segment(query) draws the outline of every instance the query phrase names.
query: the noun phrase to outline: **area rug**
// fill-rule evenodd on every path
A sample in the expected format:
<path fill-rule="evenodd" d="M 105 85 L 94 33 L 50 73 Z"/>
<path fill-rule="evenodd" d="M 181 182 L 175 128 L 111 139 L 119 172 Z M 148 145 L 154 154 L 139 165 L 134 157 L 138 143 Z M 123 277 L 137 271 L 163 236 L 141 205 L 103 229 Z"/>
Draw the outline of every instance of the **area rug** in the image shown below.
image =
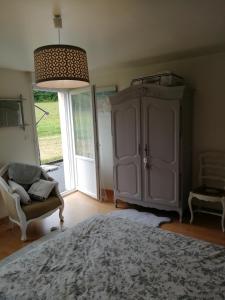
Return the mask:
<path fill-rule="evenodd" d="M 9 300 L 17 299 L 28 300 L 62 300 L 67 299 L 88 300 L 118 300 L 122 299 L 135 300 L 179 300 L 183 299 L 204 300 L 224 300 L 225 290 L 225 247 L 215 245 L 179 235 L 151 226 L 147 226 L 127 219 L 105 215 L 99 215 L 83 222 L 43 243 L 36 249 L 8 264 L 0 270 L 0 299 Z"/>
<path fill-rule="evenodd" d="M 151 213 L 147 212 L 140 212 L 134 209 L 122 209 L 124 210 L 115 211 L 107 214 L 110 216 L 114 217 L 118 217 L 131 220 L 139 223 L 144 224 L 148 226 L 158 227 L 163 223 L 167 223 L 171 222 L 171 219 L 167 217 L 163 217 L 157 216 Z"/>
<path fill-rule="evenodd" d="M 53 231 L 37 240 L 22 248 L 18 250 L 12 254 L 1 260 L 0 261 L 0 268 L 5 265 L 15 260 L 23 255 L 27 255 L 26 254 L 34 249 L 38 248 L 43 243 L 52 239 L 57 235 L 65 231 L 67 229 L 65 228 L 61 228 L 63 229 L 58 229 L 54 231 Z"/>

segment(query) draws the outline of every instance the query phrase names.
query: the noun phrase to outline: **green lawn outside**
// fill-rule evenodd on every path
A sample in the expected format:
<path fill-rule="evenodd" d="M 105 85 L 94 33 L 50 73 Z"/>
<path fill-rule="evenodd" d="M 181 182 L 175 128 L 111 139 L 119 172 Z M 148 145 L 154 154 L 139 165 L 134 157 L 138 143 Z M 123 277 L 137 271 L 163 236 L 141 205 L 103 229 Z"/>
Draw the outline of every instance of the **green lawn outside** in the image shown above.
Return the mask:
<path fill-rule="evenodd" d="M 36 105 L 50 113 L 42 119 L 37 126 L 40 153 L 41 163 L 46 163 L 57 160 L 62 159 L 62 152 L 61 137 L 60 124 L 59 113 L 58 102 L 37 102 Z M 40 119 L 43 114 L 44 113 L 35 107 L 36 122 Z"/>
<path fill-rule="evenodd" d="M 41 163 L 47 163 L 53 161 L 62 159 L 62 152 L 61 135 L 60 126 L 59 111 L 58 102 L 36 102 L 35 104 L 49 113 L 49 115 L 45 115 L 43 119 L 37 124 L 37 129 L 39 144 Z M 74 112 L 75 131 L 75 135 L 76 153 L 83 156 L 90 157 L 94 157 L 93 143 L 92 119 L 90 116 L 90 107 L 87 106 L 91 104 L 84 99 L 79 103 L 78 102 L 76 108 L 74 102 L 72 108 Z M 35 107 L 36 121 L 40 119 L 43 114 L 42 111 Z"/>
<path fill-rule="evenodd" d="M 34 103 L 38 106 L 48 112 L 49 112 L 49 115 L 45 116 L 44 117 L 37 126 L 38 136 L 41 137 L 60 135 L 61 135 L 60 126 L 59 113 L 58 102 L 37 102 L 39 103 Z M 38 121 L 43 114 L 43 112 L 35 107 L 36 120 Z"/>

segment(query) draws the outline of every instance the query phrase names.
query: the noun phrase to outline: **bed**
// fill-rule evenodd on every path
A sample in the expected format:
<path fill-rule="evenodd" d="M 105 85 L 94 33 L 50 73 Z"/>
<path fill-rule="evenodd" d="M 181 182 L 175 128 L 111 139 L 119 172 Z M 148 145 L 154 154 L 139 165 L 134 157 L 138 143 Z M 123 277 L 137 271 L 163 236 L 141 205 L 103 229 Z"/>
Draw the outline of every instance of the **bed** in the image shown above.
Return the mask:
<path fill-rule="evenodd" d="M 225 299 L 225 247 L 215 245 L 168 232 L 161 229 L 147 226 L 128 220 L 105 215 L 99 215 L 87 220 L 47 241 L 25 255 L 5 265 L 0 268 L 0 300 L 27 299 L 83 299 L 121 299 L 149 299 Z"/>

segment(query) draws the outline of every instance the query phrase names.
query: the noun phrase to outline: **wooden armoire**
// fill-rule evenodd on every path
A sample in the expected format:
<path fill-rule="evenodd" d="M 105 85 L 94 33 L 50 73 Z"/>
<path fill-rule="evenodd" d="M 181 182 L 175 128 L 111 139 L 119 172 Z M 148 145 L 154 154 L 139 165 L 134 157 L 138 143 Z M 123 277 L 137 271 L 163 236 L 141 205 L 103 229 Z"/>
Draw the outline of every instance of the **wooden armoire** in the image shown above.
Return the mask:
<path fill-rule="evenodd" d="M 191 157 L 192 149 L 192 90 L 185 86 L 169 87 L 151 84 L 132 86 L 118 93 L 110 98 L 112 109 L 112 135 L 113 139 L 114 173 L 114 195 L 115 201 L 121 200 L 143 206 L 165 210 L 178 211 L 181 221 L 183 212 L 187 205 L 188 196 L 191 186 L 191 169 L 192 161 Z"/>

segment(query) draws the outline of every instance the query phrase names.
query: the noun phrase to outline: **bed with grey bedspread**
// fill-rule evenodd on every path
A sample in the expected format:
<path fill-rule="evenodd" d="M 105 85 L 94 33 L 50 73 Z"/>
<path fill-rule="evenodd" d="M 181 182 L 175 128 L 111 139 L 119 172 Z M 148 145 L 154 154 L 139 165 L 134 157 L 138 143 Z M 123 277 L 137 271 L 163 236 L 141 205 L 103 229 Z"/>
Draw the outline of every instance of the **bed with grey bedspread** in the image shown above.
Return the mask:
<path fill-rule="evenodd" d="M 167 232 L 158 228 L 148 227 L 128 220 L 107 216 L 100 215 L 84 222 L 58 235 L 54 238 L 42 244 L 24 256 L 0 268 L 0 299 L 55 299 L 105 299 L 126 299 L 130 300 L 147 299 L 225 299 L 225 248 Z"/>

